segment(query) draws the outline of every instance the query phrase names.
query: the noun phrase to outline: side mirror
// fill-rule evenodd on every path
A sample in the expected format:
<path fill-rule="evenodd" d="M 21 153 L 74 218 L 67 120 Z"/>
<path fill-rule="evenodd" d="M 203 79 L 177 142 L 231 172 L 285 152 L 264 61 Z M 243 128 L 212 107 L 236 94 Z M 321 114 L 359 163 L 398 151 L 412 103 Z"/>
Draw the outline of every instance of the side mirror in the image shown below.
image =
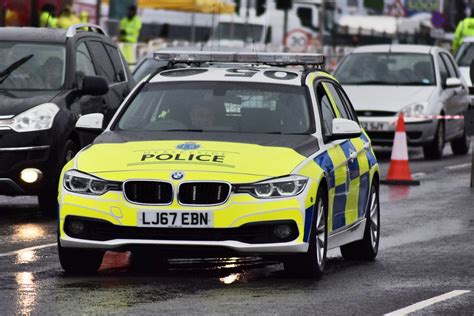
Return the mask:
<path fill-rule="evenodd" d="M 80 117 L 79 118 L 76 123 L 75 127 L 78 129 L 83 129 L 93 131 L 102 131 L 103 129 L 103 125 L 104 115 L 101 113 L 94 113 L 90 114 L 87 114 Z"/>
<path fill-rule="evenodd" d="M 448 88 L 453 88 L 460 87 L 462 85 L 462 81 L 458 78 L 447 78 L 445 86 Z"/>
<path fill-rule="evenodd" d="M 339 118 L 335 118 L 332 122 L 332 135 L 328 137 L 332 140 L 347 139 L 353 138 L 360 137 L 361 133 L 361 128 L 356 122 L 346 119 Z"/>
<path fill-rule="evenodd" d="M 84 95 L 98 96 L 103 95 L 108 93 L 109 89 L 108 85 L 104 77 L 98 76 L 87 76 L 83 78 L 81 93 Z"/>

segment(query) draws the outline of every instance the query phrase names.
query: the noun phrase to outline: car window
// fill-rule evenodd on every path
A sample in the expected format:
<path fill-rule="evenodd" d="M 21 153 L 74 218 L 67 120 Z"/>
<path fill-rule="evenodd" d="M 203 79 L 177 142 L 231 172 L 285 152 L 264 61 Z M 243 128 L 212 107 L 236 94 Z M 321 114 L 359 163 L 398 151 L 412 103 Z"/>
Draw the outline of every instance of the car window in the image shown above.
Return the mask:
<path fill-rule="evenodd" d="M 325 82 L 324 84 L 327 88 L 328 89 L 337 108 L 342 118 L 351 120 L 350 114 L 348 112 L 343 102 L 338 93 L 334 84 L 330 82 Z"/>
<path fill-rule="evenodd" d="M 125 71 L 124 68 L 121 57 L 119 54 L 118 49 L 113 46 L 106 44 L 105 45 L 105 46 L 112 62 L 114 69 L 115 74 L 114 79 L 115 82 L 122 82 L 126 81 Z"/>
<path fill-rule="evenodd" d="M 91 56 L 85 42 L 83 42 L 77 47 L 76 56 L 76 78 L 78 83 L 82 83 L 83 78 L 86 76 L 93 76 L 97 74 L 95 70 L 93 65 Z"/>
<path fill-rule="evenodd" d="M 471 63 L 472 60 L 474 60 L 474 44 L 472 43 L 466 43 L 461 46 L 461 47 L 456 55 L 456 59 L 459 66 L 462 67 L 469 67 Z"/>
<path fill-rule="evenodd" d="M 119 130 L 150 131 L 171 131 L 176 130 L 195 131 L 288 134 L 309 134 L 313 132 L 313 127 L 305 88 L 301 86 L 255 83 L 207 82 L 186 82 L 150 83 L 144 86 L 123 113 L 115 128 Z"/>
<path fill-rule="evenodd" d="M 66 76 L 66 51 L 65 47 L 61 45 L 20 42 L 12 42 L 0 41 L 0 73 L 5 72 L 0 79 L 0 90 L 27 90 L 31 91 L 38 90 L 58 90 L 63 86 Z"/>
<path fill-rule="evenodd" d="M 446 53 L 442 53 L 440 54 L 446 65 L 448 69 L 449 77 L 452 77 L 459 78 L 459 74 L 454 64 L 449 56 L 450 55 L 444 54 Z"/>
<path fill-rule="evenodd" d="M 353 53 L 344 58 L 333 74 L 342 85 L 405 85 L 420 86 L 435 85 L 435 79 L 433 61 L 431 54 L 413 53 L 398 53 L 389 52 L 385 53 Z"/>
<path fill-rule="evenodd" d="M 449 75 L 447 67 L 445 63 L 439 54 L 437 56 L 437 61 L 439 66 L 439 70 L 441 81 L 442 84 L 444 85 L 449 77 Z"/>
<path fill-rule="evenodd" d="M 358 123 L 359 123 L 358 120 L 356 113 L 353 107 L 351 102 L 342 88 L 338 85 L 335 86 L 336 89 L 339 93 L 339 95 L 341 98 L 350 117 L 350 119 Z"/>
<path fill-rule="evenodd" d="M 332 133 L 332 121 L 336 116 L 332 107 L 330 100 L 323 87 L 322 83 L 318 83 L 316 87 L 316 95 L 319 107 L 321 108 L 322 118 L 321 122 L 322 124 L 322 132 L 324 136 L 330 136 Z"/>
<path fill-rule="evenodd" d="M 97 41 L 91 41 L 87 43 L 91 49 L 94 59 L 95 64 L 97 67 L 100 75 L 104 77 L 109 84 L 115 82 L 115 71 L 109 56 L 102 43 Z"/>

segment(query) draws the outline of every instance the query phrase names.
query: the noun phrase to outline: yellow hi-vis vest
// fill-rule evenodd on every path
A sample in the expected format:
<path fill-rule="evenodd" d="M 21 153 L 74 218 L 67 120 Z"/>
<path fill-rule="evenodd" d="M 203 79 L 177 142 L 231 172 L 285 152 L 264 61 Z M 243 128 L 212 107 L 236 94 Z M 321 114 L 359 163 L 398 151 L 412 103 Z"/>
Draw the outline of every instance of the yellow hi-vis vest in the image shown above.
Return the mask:
<path fill-rule="evenodd" d="M 48 12 L 44 11 L 45 12 L 42 12 L 39 18 L 39 25 L 40 27 L 44 27 L 57 28 L 58 19 Z"/>
<path fill-rule="evenodd" d="M 474 35 L 474 18 L 467 18 L 459 22 L 459 23 L 455 31 L 453 40 L 452 49 L 455 53 L 462 43 L 464 38 L 467 37 L 473 37 Z"/>
<path fill-rule="evenodd" d="M 120 22 L 120 29 L 121 33 L 125 33 L 119 37 L 121 42 L 132 43 L 137 43 L 142 25 L 141 19 L 137 16 L 135 16 L 131 19 L 127 18 L 129 17 L 124 17 Z"/>

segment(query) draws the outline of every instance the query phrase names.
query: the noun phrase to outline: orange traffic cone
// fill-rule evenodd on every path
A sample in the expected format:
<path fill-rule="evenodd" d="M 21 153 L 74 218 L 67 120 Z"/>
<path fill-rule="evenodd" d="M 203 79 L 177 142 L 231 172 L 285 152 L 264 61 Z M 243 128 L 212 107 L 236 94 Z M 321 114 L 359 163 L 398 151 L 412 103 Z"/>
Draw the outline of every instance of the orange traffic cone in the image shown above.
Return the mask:
<path fill-rule="evenodd" d="M 393 145 L 390 164 L 388 174 L 386 178 L 381 180 L 381 184 L 404 185 L 419 185 L 421 181 L 415 180 L 412 178 L 409 164 L 406 131 L 405 128 L 403 111 L 399 116 L 397 123 L 395 135 Z"/>

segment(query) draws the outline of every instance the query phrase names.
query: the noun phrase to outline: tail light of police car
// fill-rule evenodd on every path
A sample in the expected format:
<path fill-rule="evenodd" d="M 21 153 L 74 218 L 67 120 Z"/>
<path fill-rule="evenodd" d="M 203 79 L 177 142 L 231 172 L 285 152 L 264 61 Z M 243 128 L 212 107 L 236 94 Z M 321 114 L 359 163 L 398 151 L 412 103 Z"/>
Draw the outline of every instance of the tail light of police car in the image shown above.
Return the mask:
<path fill-rule="evenodd" d="M 278 198 L 295 196 L 301 193 L 304 189 L 308 181 L 308 178 L 302 176 L 295 175 L 287 177 L 272 179 L 267 181 L 250 184 L 236 185 L 234 189 L 235 193 L 247 193 L 257 198 Z"/>

